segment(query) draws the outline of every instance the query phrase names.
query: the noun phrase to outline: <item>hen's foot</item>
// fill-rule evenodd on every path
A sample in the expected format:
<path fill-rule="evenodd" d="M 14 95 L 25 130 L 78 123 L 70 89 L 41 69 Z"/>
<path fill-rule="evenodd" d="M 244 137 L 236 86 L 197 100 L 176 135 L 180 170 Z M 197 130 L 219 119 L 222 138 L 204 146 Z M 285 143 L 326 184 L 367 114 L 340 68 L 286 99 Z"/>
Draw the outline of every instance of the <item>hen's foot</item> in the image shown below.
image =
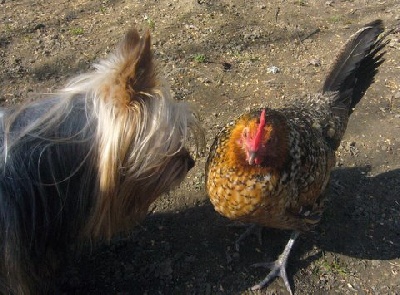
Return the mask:
<path fill-rule="evenodd" d="M 276 261 L 271 263 L 259 263 L 252 265 L 255 267 L 267 267 L 271 270 L 264 280 L 257 284 L 252 287 L 251 290 L 256 290 L 261 289 L 270 283 L 275 277 L 280 276 L 283 280 L 286 287 L 290 294 L 293 295 L 289 281 L 287 277 L 286 268 L 287 263 L 289 255 L 295 241 L 299 235 L 299 232 L 295 231 L 292 234 L 282 253 Z"/>

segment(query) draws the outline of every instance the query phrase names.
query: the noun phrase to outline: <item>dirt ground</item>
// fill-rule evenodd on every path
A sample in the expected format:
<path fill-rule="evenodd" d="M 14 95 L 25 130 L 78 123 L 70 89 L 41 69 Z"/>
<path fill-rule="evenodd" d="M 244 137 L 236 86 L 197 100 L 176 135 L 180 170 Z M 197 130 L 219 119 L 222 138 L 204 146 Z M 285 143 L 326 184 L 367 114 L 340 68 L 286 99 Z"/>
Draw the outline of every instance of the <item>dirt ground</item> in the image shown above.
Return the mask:
<path fill-rule="evenodd" d="M 152 32 L 155 54 L 160 70 L 170 84 L 175 98 L 196 105 L 206 129 L 208 147 L 221 125 L 253 106 L 277 106 L 292 96 L 301 97 L 318 89 L 339 46 L 363 24 L 377 18 L 383 19 L 388 27 L 397 26 L 399 32 L 400 6 L 399 0 L 338 0 L 334 1 L 296 0 L 245 1 L 175 0 L 134 1 L 124 0 L 49 0 L 27 1 L 0 0 L 0 99 L 3 106 L 37 98 L 60 87 L 72 76 L 88 70 L 93 62 L 107 55 L 130 27 L 135 26 L 142 32 L 149 28 Z M 387 50 L 386 59 L 373 84 L 351 117 L 347 132 L 338 153 L 337 167 L 332 175 L 328 205 L 322 221 L 315 231 L 301 237 L 294 248 L 288 270 L 296 294 L 400 294 L 400 33 L 395 33 Z M 263 291 L 251 292 L 249 288 L 264 277 L 266 270 L 250 267 L 253 263 L 275 259 L 288 239 L 289 232 L 265 229 L 261 246 L 256 237 L 250 237 L 243 243 L 239 254 L 233 250 L 233 242 L 244 230 L 215 213 L 204 190 L 204 174 L 205 152 L 180 188 L 159 199 L 146 220 L 130 237 L 117 239 L 108 245 L 88 249 L 80 258 L 72 259 L 57 282 L 63 294 L 288 294 L 280 278 Z M 270 71 L 272 65 L 280 69 L 276 74 Z"/>

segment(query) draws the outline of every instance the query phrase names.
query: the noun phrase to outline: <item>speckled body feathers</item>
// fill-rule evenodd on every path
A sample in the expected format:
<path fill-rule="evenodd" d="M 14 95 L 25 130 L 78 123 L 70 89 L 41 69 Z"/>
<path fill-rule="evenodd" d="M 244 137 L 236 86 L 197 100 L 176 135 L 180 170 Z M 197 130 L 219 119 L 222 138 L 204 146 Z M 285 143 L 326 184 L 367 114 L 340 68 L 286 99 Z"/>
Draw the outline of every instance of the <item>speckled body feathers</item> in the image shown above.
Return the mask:
<path fill-rule="evenodd" d="M 257 116 L 262 110 L 257 110 L 241 116 L 233 122 L 228 124 L 219 134 L 214 143 L 208 163 L 207 188 L 212 202 L 218 212 L 232 219 L 257 223 L 274 228 L 306 230 L 319 219 L 322 207 L 320 193 L 324 190 L 329 179 L 330 171 L 335 163 L 334 151 L 325 140 L 321 129 L 315 115 L 308 112 L 308 108 L 294 107 L 277 110 L 267 110 L 266 114 L 267 122 L 273 122 L 275 128 L 282 146 L 278 146 L 279 151 L 276 159 L 269 159 L 270 162 L 255 166 L 250 166 L 240 157 L 233 157 L 229 150 L 234 148 L 231 135 L 238 123 L 244 121 L 257 120 Z M 239 150 L 234 151 L 240 154 Z"/>

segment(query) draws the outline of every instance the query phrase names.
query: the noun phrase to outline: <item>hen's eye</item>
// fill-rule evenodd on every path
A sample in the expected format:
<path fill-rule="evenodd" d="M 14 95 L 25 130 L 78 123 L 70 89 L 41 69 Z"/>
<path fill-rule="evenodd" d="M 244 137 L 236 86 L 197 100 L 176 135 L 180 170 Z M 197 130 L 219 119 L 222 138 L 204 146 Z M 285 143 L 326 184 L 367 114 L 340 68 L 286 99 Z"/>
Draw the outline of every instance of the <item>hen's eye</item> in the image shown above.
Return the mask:
<path fill-rule="evenodd" d="M 249 131 L 247 127 L 243 129 L 243 133 L 242 134 L 244 138 L 247 138 L 249 134 Z"/>

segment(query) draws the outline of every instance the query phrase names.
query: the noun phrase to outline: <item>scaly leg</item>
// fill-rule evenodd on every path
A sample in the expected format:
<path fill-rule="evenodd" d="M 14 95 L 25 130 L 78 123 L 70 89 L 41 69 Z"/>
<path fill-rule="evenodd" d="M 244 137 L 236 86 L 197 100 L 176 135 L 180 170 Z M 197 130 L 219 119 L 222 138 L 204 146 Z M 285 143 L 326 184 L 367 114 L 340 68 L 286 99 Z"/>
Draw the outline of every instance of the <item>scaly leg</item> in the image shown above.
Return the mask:
<path fill-rule="evenodd" d="M 280 276 L 283 280 L 286 287 L 290 294 L 293 295 L 289 281 L 287 277 L 286 270 L 286 266 L 290 252 L 293 246 L 295 241 L 298 237 L 300 233 L 298 231 L 294 231 L 291 235 L 290 239 L 286 245 L 284 250 L 275 262 L 269 263 L 258 263 L 253 265 L 254 267 L 258 267 L 262 266 L 271 269 L 270 273 L 266 276 L 264 280 L 257 284 L 252 287 L 251 290 L 257 290 L 262 288 L 269 284 L 274 277 Z"/>
<path fill-rule="evenodd" d="M 262 244 L 262 238 L 261 233 L 262 235 L 262 227 L 256 224 L 253 224 L 249 226 L 248 227 L 244 233 L 240 235 L 238 239 L 235 242 L 235 249 L 238 253 L 240 248 L 240 243 L 246 238 L 252 234 L 255 233 L 257 236 L 260 244 Z"/>

